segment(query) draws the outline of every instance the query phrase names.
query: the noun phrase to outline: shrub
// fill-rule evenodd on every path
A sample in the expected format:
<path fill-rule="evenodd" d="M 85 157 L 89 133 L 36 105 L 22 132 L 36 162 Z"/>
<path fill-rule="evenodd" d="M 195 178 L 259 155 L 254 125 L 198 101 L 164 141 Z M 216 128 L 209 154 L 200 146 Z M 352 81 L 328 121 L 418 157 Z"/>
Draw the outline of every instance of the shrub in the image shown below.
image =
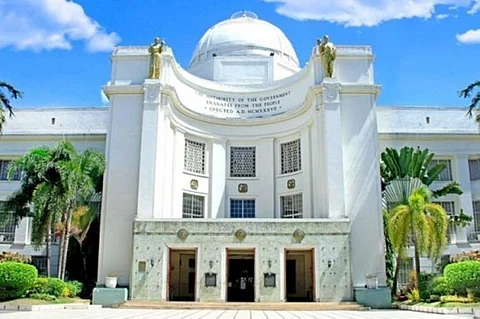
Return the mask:
<path fill-rule="evenodd" d="M 48 278 L 42 277 L 38 277 L 29 292 L 30 295 L 35 294 L 45 294 L 46 288 L 46 286 L 48 282 Z"/>
<path fill-rule="evenodd" d="M 68 281 L 70 282 L 66 282 L 66 287 L 68 290 L 68 295 L 64 297 L 69 297 L 73 298 L 79 296 L 83 288 L 83 284 L 81 282 L 77 281 Z"/>
<path fill-rule="evenodd" d="M 56 297 L 60 297 L 64 296 L 64 294 L 66 287 L 66 283 L 60 279 L 56 278 L 47 278 L 47 282 L 44 289 L 43 293 L 55 296 Z"/>
<path fill-rule="evenodd" d="M 55 296 L 43 293 L 33 293 L 35 294 L 30 294 L 29 297 L 33 299 L 43 300 L 48 301 L 54 301 L 58 299 Z"/>
<path fill-rule="evenodd" d="M 423 301 L 429 298 L 431 294 L 432 294 L 431 289 L 432 282 L 436 275 L 435 274 L 427 273 L 422 272 L 421 274 L 420 272 L 419 283 L 419 287 L 420 297 Z"/>
<path fill-rule="evenodd" d="M 480 262 L 474 261 L 465 261 L 451 264 L 446 267 L 444 271 L 444 275 L 446 283 L 456 292 L 459 294 L 466 295 L 467 290 L 480 290 Z"/>
<path fill-rule="evenodd" d="M 420 294 L 418 289 L 413 289 L 411 292 L 407 293 L 408 300 L 414 302 L 419 302 L 420 300 Z"/>
<path fill-rule="evenodd" d="M 469 303 L 474 302 L 473 298 L 465 297 L 454 296 L 448 295 L 450 296 L 441 296 L 440 299 L 441 302 L 444 303 L 454 302 L 459 303 Z"/>
<path fill-rule="evenodd" d="M 34 284 L 37 278 L 38 274 L 37 270 L 34 266 L 27 264 L 15 262 L 5 262 L 0 264 L 0 300 L 8 300 L 23 297 Z"/>
<path fill-rule="evenodd" d="M 466 261 L 479 261 L 480 263 L 480 251 L 478 250 L 473 250 L 471 251 L 463 252 L 455 255 L 451 257 L 451 261 L 454 263 Z"/>
<path fill-rule="evenodd" d="M 3 251 L 0 255 L 0 263 L 9 262 L 7 261 L 22 263 L 28 263 L 30 262 L 30 258 L 26 256 L 22 255 L 21 255 L 18 253 L 11 252 L 7 251 Z"/>
<path fill-rule="evenodd" d="M 433 278 L 430 284 L 430 288 L 429 290 L 431 295 L 443 296 L 452 294 L 454 292 L 453 291 L 449 286 L 445 280 L 445 277 L 441 276 L 440 276 Z"/>

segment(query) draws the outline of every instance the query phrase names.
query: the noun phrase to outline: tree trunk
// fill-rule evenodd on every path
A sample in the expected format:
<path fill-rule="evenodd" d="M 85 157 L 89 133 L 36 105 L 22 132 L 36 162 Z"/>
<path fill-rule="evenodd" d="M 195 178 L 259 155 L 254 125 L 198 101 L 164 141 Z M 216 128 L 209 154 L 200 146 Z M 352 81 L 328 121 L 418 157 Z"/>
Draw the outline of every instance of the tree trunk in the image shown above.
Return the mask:
<path fill-rule="evenodd" d="M 46 246 L 46 265 L 47 277 L 50 277 L 51 275 L 51 215 L 48 219 L 47 223 L 47 227 Z"/>
<path fill-rule="evenodd" d="M 80 252 L 82 256 L 83 266 L 84 275 L 85 283 L 89 282 L 88 281 L 87 261 L 87 256 L 84 252 L 82 243 L 79 242 Z"/>
<path fill-rule="evenodd" d="M 62 215 L 61 222 L 62 225 L 64 225 L 64 230 L 63 228 L 62 233 L 60 241 L 59 252 L 59 259 L 58 266 L 57 277 L 61 279 L 62 277 L 62 273 L 63 257 L 64 253 L 63 255 L 65 236 L 65 225 L 66 213 L 65 211 Z"/>
<path fill-rule="evenodd" d="M 419 285 L 420 273 L 420 258 L 416 241 L 415 236 L 414 239 L 414 257 L 416 278 L 415 279 L 415 288 L 420 289 Z"/>
<path fill-rule="evenodd" d="M 71 225 L 72 216 L 73 204 L 71 204 L 67 212 L 64 231 L 63 247 L 62 252 L 61 276 L 60 279 L 64 280 L 65 278 L 65 273 L 67 260 L 68 252 L 69 239 L 70 235 Z"/>
<path fill-rule="evenodd" d="M 401 260 L 399 256 L 396 257 L 395 271 L 394 276 L 394 280 L 392 286 L 392 296 L 393 296 L 397 295 L 398 285 L 398 279 L 400 267 L 400 264 Z"/>

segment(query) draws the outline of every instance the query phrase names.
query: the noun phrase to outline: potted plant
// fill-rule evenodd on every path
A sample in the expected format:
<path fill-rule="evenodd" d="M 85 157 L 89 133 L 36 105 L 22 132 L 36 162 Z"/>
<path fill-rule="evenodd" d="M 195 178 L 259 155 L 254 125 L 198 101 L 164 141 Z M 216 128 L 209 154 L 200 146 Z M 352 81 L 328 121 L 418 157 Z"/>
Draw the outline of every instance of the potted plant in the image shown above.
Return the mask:
<path fill-rule="evenodd" d="M 113 273 L 109 273 L 105 278 L 105 286 L 108 288 L 116 288 L 117 284 L 117 275 Z"/>

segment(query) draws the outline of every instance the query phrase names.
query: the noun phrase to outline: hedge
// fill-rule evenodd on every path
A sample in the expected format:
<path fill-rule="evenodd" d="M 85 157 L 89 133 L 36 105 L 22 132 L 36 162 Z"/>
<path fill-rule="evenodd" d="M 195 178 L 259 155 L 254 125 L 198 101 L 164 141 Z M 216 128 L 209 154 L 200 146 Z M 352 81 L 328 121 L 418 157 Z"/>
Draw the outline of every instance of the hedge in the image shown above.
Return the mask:
<path fill-rule="evenodd" d="M 480 289 L 480 262 L 476 261 L 465 261 L 447 265 L 444 270 L 444 275 L 446 283 L 459 294 L 466 295 L 469 290 L 478 292 Z"/>
<path fill-rule="evenodd" d="M 8 300 L 24 297 L 28 291 L 35 284 L 38 274 L 37 269 L 32 265 L 15 262 L 5 262 L 0 264 L 0 300 Z"/>

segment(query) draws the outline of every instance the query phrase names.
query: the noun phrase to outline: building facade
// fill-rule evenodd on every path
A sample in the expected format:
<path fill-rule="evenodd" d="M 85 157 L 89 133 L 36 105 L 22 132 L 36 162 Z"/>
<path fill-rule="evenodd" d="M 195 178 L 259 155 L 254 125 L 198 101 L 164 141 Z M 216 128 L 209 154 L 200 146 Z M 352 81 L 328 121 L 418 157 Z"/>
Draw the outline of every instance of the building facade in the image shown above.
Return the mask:
<path fill-rule="evenodd" d="M 51 145 L 63 138 L 71 139 L 79 149 L 94 148 L 105 151 L 107 162 L 102 203 L 98 277 L 100 285 L 111 272 L 118 275 L 119 285 L 128 287 L 131 300 L 240 301 L 259 302 L 353 300 L 374 278 L 380 288 L 385 287 L 384 246 L 379 168 L 379 154 L 386 147 L 420 146 L 428 148 L 448 165 L 437 185 L 457 179 L 465 193 L 461 196 L 441 198 L 448 213 L 458 214 L 461 208 L 475 220 L 468 228 L 451 230 L 448 254 L 478 247 L 480 228 L 480 145 L 477 125 L 465 116 L 465 109 L 376 107 L 376 99 L 381 87 L 374 82 L 372 49 L 367 46 L 338 46 L 333 77 L 324 77 L 318 47 L 313 47 L 309 62 L 301 69 L 292 45 L 280 29 L 250 14 L 238 14 L 211 27 L 200 40 L 186 71 L 176 61 L 173 49 L 167 47 L 162 54 L 160 79 L 148 79 L 150 59 L 147 47 L 118 47 L 113 51 L 111 81 L 103 88 L 110 101 L 109 108 L 20 110 L 8 123 L 0 140 L 0 160 L 7 161 L 38 145 Z M 14 238 L 0 246 L 11 250 L 21 244 L 24 253 L 29 253 L 28 218 L 16 228 Z M 18 181 L 0 181 L 2 200 L 18 186 Z M 433 267 L 426 259 L 422 268 L 429 270 Z"/>

